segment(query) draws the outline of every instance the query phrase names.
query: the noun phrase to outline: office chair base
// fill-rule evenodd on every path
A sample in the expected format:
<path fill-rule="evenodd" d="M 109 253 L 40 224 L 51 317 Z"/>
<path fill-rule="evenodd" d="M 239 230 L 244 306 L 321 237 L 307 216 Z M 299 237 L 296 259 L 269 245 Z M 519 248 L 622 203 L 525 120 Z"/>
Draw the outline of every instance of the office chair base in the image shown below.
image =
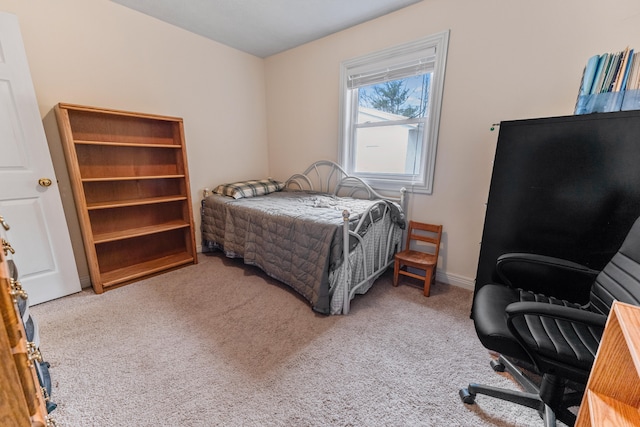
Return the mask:
<path fill-rule="evenodd" d="M 462 401 L 466 404 L 474 404 L 477 393 L 507 401 L 536 410 L 543 419 L 545 427 L 556 427 L 556 418 L 568 425 L 574 425 L 576 416 L 565 407 L 560 408 L 555 411 L 548 405 L 544 402 L 540 394 L 540 388 L 519 369 L 516 365 L 506 358 L 500 355 L 497 361 L 492 361 L 491 365 L 495 372 L 500 372 L 507 371 L 522 386 L 525 391 L 510 390 L 496 387 L 471 383 L 467 388 L 463 388 L 459 390 L 459 394 Z M 563 406 L 573 406 L 580 403 L 582 393 L 568 393 L 564 394 L 558 398 L 563 401 Z"/>

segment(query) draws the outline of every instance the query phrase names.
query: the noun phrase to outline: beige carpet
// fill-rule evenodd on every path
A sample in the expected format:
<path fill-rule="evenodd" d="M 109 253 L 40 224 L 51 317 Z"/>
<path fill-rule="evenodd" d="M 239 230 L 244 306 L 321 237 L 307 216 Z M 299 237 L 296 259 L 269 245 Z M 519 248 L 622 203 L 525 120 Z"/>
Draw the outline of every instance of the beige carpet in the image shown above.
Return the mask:
<path fill-rule="evenodd" d="M 31 308 L 40 325 L 41 350 L 51 365 L 54 401 L 59 405 L 53 414 L 58 426 L 78 427 L 101 426 L 539 426 L 543 425 L 535 411 L 479 395 L 476 405 L 466 406 L 458 398 L 458 389 L 470 381 L 513 387 L 512 381 L 490 370 L 490 357 L 477 340 L 469 314 L 472 292 L 436 283 L 429 298 L 424 298 L 420 290 L 406 285 L 393 289 L 389 272 L 379 280 L 368 294 L 354 298 L 350 315 L 327 317 L 314 313 L 303 299 L 259 271 L 223 256 L 199 256 L 200 263 L 97 295 L 90 290 Z"/>

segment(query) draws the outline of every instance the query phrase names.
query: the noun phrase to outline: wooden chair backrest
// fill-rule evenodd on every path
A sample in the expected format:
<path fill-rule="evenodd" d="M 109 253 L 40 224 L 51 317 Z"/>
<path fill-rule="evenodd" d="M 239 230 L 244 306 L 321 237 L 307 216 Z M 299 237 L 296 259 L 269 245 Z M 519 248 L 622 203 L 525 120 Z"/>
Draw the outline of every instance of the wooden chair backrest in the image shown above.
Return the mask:
<path fill-rule="evenodd" d="M 411 241 L 422 241 L 434 245 L 434 255 L 437 259 L 440 247 L 442 234 L 443 225 L 430 224 L 410 221 L 409 226 L 406 245 L 406 249 L 409 250 L 411 245 Z"/>

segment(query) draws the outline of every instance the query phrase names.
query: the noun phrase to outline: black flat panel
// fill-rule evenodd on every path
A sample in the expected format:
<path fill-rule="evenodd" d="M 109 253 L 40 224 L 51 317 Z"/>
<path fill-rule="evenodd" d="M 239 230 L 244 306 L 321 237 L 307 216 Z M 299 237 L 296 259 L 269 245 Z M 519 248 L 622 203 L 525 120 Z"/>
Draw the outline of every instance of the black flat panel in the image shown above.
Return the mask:
<path fill-rule="evenodd" d="M 502 253 L 515 252 L 535 253 L 559 257 L 583 264 L 599 270 L 607 263 L 616 251 L 636 218 L 640 215 L 640 112 L 634 111 L 501 122 L 489 195 L 476 280 L 476 290 L 485 284 L 498 281 L 495 275 L 495 261 Z"/>

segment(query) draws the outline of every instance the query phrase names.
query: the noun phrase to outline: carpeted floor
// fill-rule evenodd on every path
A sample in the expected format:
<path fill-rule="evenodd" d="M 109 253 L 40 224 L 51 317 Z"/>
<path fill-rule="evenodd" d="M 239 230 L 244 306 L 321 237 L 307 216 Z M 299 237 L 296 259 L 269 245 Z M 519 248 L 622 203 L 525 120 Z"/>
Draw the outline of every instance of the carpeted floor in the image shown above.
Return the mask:
<path fill-rule="evenodd" d="M 40 324 L 41 350 L 51 365 L 54 401 L 59 405 L 53 414 L 59 427 L 122 426 L 539 426 L 543 423 L 535 411 L 480 395 L 475 405 L 467 406 L 460 401 L 457 390 L 471 381 L 514 388 L 512 380 L 493 372 L 489 365 L 490 356 L 477 339 L 469 314 L 472 292 L 440 283 L 432 287 L 431 298 L 423 298 L 421 290 L 405 285 L 393 289 L 389 272 L 379 280 L 368 294 L 354 298 L 350 315 L 326 317 L 313 312 L 307 303 L 289 289 L 252 268 L 219 255 L 199 257 L 199 263 L 98 295 L 88 291 L 32 307 L 32 313 Z"/>

